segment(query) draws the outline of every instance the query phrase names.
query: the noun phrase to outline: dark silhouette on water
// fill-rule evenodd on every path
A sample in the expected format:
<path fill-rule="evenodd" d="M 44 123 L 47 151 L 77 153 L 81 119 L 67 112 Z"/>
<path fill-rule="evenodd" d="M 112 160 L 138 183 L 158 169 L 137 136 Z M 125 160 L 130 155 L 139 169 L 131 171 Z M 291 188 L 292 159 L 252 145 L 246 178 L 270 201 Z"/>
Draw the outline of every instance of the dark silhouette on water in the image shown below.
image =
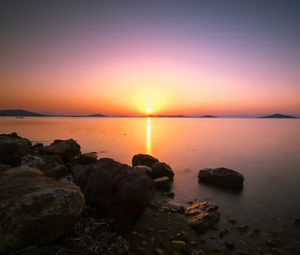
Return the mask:
<path fill-rule="evenodd" d="M 260 117 L 261 118 L 298 118 L 294 116 L 281 114 L 276 113 L 274 114 L 268 115 Z"/>

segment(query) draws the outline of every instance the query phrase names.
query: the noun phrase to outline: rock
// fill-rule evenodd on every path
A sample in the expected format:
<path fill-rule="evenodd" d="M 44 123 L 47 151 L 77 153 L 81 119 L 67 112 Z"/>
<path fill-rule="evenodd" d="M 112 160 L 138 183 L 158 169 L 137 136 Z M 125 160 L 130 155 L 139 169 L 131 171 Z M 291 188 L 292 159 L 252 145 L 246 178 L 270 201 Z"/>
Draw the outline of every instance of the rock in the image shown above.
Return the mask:
<path fill-rule="evenodd" d="M 5 171 L 13 167 L 9 166 L 11 165 L 0 164 L 0 174 Z"/>
<path fill-rule="evenodd" d="M 147 175 L 152 178 L 152 169 L 150 167 L 143 165 L 137 165 L 132 168 L 135 170 L 142 171 Z"/>
<path fill-rule="evenodd" d="M 31 148 L 31 142 L 27 139 L 23 138 L 14 133 L 10 134 L 1 134 L 0 137 L 0 162 L 7 165 L 15 166 L 19 166 L 21 163 L 21 157 L 29 153 Z"/>
<path fill-rule="evenodd" d="M 95 152 L 91 152 L 89 153 L 81 154 L 76 158 L 74 159 L 72 163 L 81 165 L 85 165 L 93 163 L 97 161 L 97 153 Z"/>
<path fill-rule="evenodd" d="M 186 242 L 181 240 L 174 240 L 170 242 L 172 243 L 171 244 L 174 249 L 182 251 L 183 250 L 186 248 Z"/>
<path fill-rule="evenodd" d="M 72 139 L 67 139 L 69 140 L 54 140 L 54 142 L 47 146 L 43 147 L 39 150 L 41 154 L 54 155 L 58 155 L 66 162 L 72 161 L 75 157 L 81 154 L 80 147 L 80 146 L 76 141 Z"/>
<path fill-rule="evenodd" d="M 59 155 L 33 155 L 29 154 L 23 157 L 22 158 L 22 165 L 28 166 L 31 167 L 36 168 L 43 171 L 47 176 L 57 178 L 57 179 L 66 176 L 70 174 L 69 170 L 68 169 L 64 164 L 62 160 Z"/>
<path fill-rule="evenodd" d="M 80 167 L 81 174 L 76 173 L 75 181 L 80 187 L 85 196 L 87 203 L 96 206 L 98 212 L 105 216 L 116 220 L 117 230 L 124 233 L 130 230 L 135 222 L 143 213 L 152 200 L 154 193 L 154 185 L 152 180 L 144 172 L 132 169 L 130 166 L 115 161 L 109 158 L 101 158 L 97 162 L 84 166 Z M 76 169 L 71 170 L 76 172 Z"/>
<path fill-rule="evenodd" d="M 243 187 L 244 177 L 239 173 L 233 170 L 221 167 L 222 168 L 217 168 L 213 169 L 207 168 L 200 170 L 198 176 L 199 181 L 210 184 L 225 188 L 237 189 L 241 189 Z"/>
<path fill-rule="evenodd" d="M 21 166 L 6 171 L 0 177 L 0 252 L 6 252 L 34 245 L 42 244 L 53 240 L 70 230 L 80 217 L 84 204 L 84 198 L 78 187 L 68 181 L 57 181 L 52 178 L 46 177 L 44 173 L 39 170 L 25 166 Z"/>
<path fill-rule="evenodd" d="M 171 186 L 171 182 L 169 177 L 164 176 L 164 177 L 157 178 L 153 180 L 155 185 L 155 189 L 156 187 L 158 190 L 167 191 L 165 190 L 170 190 Z"/>
<path fill-rule="evenodd" d="M 138 155 L 134 155 L 132 159 L 132 165 L 133 167 L 139 165 L 144 165 L 150 167 L 152 167 L 153 164 L 157 162 L 159 162 L 159 160 L 150 155 L 146 154 L 136 154 Z"/>
<path fill-rule="evenodd" d="M 165 163 L 161 162 L 157 162 L 152 165 L 152 176 L 154 179 L 157 178 L 165 176 L 170 177 L 168 178 L 173 179 L 174 173 L 170 166 Z"/>
<path fill-rule="evenodd" d="M 164 255 L 165 254 L 163 250 L 159 248 L 156 248 L 155 250 L 155 254 L 158 255 Z"/>
<path fill-rule="evenodd" d="M 296 218 L 293 219 L 293 224 L 298 225 L 300 224 L 300 219 Z"/>
<path fill-rule="evenodd" d="M 230 242 L 225 242 L 224 244 L 227 249 L 234 249 L 234 244 Z"/>
<path fill-rule="evenodd" d="M 185 215 L 192 217 L 188 219 L 188 223 L 191 228 L 195 229 L 199 232 L 204 231 L 213 226 L 218 222 L 219 218 L 218 207 L 217 205 L 213 203 L 208 201 L 203 201 L 205 202 L 196 203 L 186 208 L 185 213 Z"/>
<path fill-rule="evenodd" d="M 234 218 L 230 218 L 229 217 L 228 222 L 232 224 L 236 224 L 236 220 Z"/>

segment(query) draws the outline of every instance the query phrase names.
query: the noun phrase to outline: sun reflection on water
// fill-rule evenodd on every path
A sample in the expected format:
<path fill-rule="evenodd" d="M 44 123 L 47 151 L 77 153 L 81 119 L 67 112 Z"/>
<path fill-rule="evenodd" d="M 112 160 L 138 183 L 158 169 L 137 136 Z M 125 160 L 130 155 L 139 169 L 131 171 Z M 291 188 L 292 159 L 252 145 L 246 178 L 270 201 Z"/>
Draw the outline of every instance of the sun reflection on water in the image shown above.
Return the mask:
<path fill-rule="evenodd" d="M 146 138 L 146 153 L 151 155 L 152 153 L 151 135 L 151 118 L 149 117 L 147 117 L 147 123 Z"/>

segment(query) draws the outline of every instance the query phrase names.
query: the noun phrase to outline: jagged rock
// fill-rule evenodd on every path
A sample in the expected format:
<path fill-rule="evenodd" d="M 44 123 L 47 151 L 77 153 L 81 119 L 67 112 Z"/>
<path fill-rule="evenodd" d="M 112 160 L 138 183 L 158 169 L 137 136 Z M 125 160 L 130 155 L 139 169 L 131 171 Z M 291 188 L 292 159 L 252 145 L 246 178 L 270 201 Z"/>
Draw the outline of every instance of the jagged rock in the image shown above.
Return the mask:
<path fill-rule="evenodd" d="M 241 189 L 243 187 L 244 177 L 239 173 L 231 169 L 229 169 L 221 167 L 222 168 L 214 168 L 216 169 L 207 168 L 200 170 L 198 176 L 199 181 L 225 188 L 237 189 Z"/>
<path fill-rule="evenodd" d="M 75 173 L 75 181 L 81 188 L 85 196 L 87 202 L 97 207 L 98 211 L 99 212 L 107 217 L 116 219 L 117 228 L 121 232 L 125 232 L 129 231 L 135 222 L 144 212 L 146 208 L 150 203 L 154 194 L 154 185 L 152 180 L 144 172 L 134 169 L 128 165 L 117 162 L 109 158 L 103 158 L 94 163 L 76 168 L 71 171 L 75 172 L 80 170 L 81 174 Z"/>
<path fill-rule="evenodd" d="M 218 207 L 217 205 L 213 203 L 208 201 L 206 201 L 202 202 L 196 203 L 186 208 L 185 213 L 185 215 L 192 217 L 188 219 L 188 222 L 189 226 L 195 229 L 200 232 L 206 230 L 214 225 L 218 222 L 219 218 Z"/>
<path fill-rule="evenodd" d="M 150 167 L 152 167 L 153 164 L 157 162 L 159 162 L 159 160 L 150 155 L 146 154 L 136 154 L 138 155 L 134 155 L 132 159 L 132 165 L 133 167 L 139 165 L 144 165 Z"/>
<path fill-rule="evenodd" d="M 65 162 L 71 161 L 77 156 L 81 154 L 80 147 L 80 146 L 76 141 L 72 139 L 67 139 L 69 140 L 54 140 L 54 142 L 47 146 L 45 146 L 39 149 L 39 152 L 43 154 L 52 155 L 59 155 Z"/>
<path fill-rule="evenodd" d="M 171 178 L 169 179 L 173 179 L 174 173 L 170 166 L 165 163 L 161 162 L 157 162 L 152 165 L 152 176 L 153 178 L 157 178 L 165 176 Z"/>
<path fill-rule="evenodd" d="M 0 137 L 0 162 L 7 165 L 15 166 L 19 166 L 21 163 L 21 157 L 29 153 L 31 148 L 31 142 L 27 139 L 23 138 L 14 133 L 10 134 L 1 134 Z"/>
<path fill-rule="evenodd" d="M 59 155 L 33 155 L 29 154 L 23 157 L 22 158 L 22 165 L 28 166 L 31 167 L 36 168 L 43 171 L 47 176 L 56 178 L 60 178 L 69 175 L 70 173 L 68 169 L 64 164 L 62 160 Z"/>
<path fill-rule="evenodd" d="M 84 198 L 79 188 L 69 181 L 57 181 L 52 178 L 46 177 L 42 171 L 25 166 L 21 166 L 5 171 L 0 177 L 0 252 L 7 252 L 29 246 L 50 242 L 71 229 L 78 220 L 82 211 L 84 204 Z"/>

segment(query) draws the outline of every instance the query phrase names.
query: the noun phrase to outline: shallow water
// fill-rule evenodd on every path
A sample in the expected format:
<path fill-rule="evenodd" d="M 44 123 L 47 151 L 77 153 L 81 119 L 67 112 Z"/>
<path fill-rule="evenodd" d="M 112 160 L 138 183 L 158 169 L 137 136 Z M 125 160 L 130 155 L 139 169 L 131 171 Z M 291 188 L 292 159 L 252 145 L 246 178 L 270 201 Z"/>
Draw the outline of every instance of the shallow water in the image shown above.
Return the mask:
<path fill-rule="evenodd" d="M 292 218 L 300 218 L 300 119 L 214 119 L 180 118 L 83 118 L 41 117 L 18 119 L 3 116 L 0 120 L 0 133 L 6 133 L 15 132 L 36 142 L 50 143 L 54 139 L 74 138 L 82 146 L 82 152 L 96 151 L 99 157 L 111 157 L 121 162 L 130 164 L 133 155 L 139 153 L 148 153 L 171 165 L 175 172 L 174 189 L 176 200 L 183 201 L 209 199 L 219 204 L 223 220 L 233 216 L 240 223 L 271 233 L 281 240 L 288 241 L 291 251 L 300 251 L 299 234 L 299 228 L 293 225 Z M 197 176 L 199 170 L 206 167 L 218 167 L 221 166 L 234 169 L 244 174 L 245 179 L 243 192 L 235 193 L 218 189 L 198 183 Z"/>

